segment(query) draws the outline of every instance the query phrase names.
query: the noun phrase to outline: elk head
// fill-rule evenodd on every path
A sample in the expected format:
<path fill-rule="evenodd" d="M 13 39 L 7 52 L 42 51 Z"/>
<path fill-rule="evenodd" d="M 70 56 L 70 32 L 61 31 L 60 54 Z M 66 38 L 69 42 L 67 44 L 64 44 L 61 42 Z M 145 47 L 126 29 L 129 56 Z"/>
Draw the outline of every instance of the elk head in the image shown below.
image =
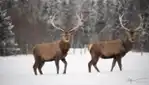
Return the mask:
<path fill-rule="evenodd" d="M 138 15 L 140 19 L 140 23 L 138 27 L 134 29 L 132 29 L 128 28 L 123 25 L 122 19 L 124 15 L 124 14 L 121 16 L 119 16 L 120 26 L 121 24 L 122 28 L 126 30 L 126 33 L 128 37 L 128 39 L 132 44 L 134 42 L 136 37 L 136 33 L 141 29 L 142 29 L 143 22 L 142 19 L 141 15 Z"/>
<path fill-rule="evenodd" d="M 82 17 L 80 17 L 76 12 L 76 15 L 78 19 L 78 24 L 74 27 L 68 30 L 65 30 L 59 27 L 54 24 L 55 15 L 52 17 L 51 17 L 50 21 L 53 27 L 57 29 L 62 31 L 61 37 L 62 41 L 66 42 L 70 42 L 71 38 L 71 37 L 74 31 L 75 32 L 81 25 L 82 27 L 83 23 Z"/>

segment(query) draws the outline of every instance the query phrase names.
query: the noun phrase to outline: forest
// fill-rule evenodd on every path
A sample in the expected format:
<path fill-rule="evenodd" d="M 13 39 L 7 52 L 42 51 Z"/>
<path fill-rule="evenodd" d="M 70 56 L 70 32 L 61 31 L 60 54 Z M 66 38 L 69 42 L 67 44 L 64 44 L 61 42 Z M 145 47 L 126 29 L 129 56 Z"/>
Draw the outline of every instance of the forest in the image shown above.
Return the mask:
<path fill-rule="evenodd" d="M 76 14 L 80 14 L 79 15 L 83 21 L 83 25 L 78 29 L 73 37 L 71 47 L 74 48 L 83 48 L 89 43 L 100 41 L 105 41 L 117 39 L 125 39 L 126 35 L 124 29 L 122 29 L 121 24 L 119 18 L 120 16 L 125 15 L 123 18 L 123 23 L 127 28 L 132 29 L 136 29 L 140 25 L 140 30 L 136 34 L 136 38 L 135 43 L 133 49 L 135 51 L 139 51 L 148 52 L 149 50 L 149 13 L 149 0 L 0 0 L 0 56 L 7 55 L 12 55 L 21 53 L 22 54 L 28 53 L 32 53 L 32 49 L 35 44 L 42 43 L 51 42 L 59 39 L 61 31 L 54 28 L 49 21 L 50 21 L 51 17 L 55 16 L 55 24 L 60 27 L 66 30 L 74 27 L 78 24 L 77 21 Z M 141 18 L 138 16 L 140 14 Z"/>

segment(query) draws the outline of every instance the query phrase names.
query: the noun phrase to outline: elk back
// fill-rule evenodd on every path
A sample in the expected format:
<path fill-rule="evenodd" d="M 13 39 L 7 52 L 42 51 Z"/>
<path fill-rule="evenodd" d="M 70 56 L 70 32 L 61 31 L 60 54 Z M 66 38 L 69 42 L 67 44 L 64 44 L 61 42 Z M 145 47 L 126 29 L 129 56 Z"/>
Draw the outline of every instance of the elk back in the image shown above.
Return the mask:
<path fill-rule="evenodd" d="M 43 60 L 49 60 L 53 59 L 58 51 L 60 51 L 58 43 L 52 42 L 54 43 L 45 43 L 36 45 L 34 51 L 35 49 L 36 55 L 40 56 Z"/>
<path fill-rule="evenodd" d="M 125 48 L 124 48 L 121 40 L 112 40 L 110 41 L 102 41 L 98 44 L 100 44 L 100 49 L 101 53 L 105 56 L 111 56 L 116 55 L 125 50 Z"/>

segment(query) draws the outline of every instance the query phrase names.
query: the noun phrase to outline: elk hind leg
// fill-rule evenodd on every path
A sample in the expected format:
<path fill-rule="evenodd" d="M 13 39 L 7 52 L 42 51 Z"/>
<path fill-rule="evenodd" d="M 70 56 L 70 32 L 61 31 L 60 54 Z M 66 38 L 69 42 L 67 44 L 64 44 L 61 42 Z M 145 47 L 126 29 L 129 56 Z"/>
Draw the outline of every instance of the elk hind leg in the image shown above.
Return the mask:
<path fill-rule="evenodd" d="M 98 63 L 99 57 L 97 56 L 95 57 L 94 57 L 93 61 L 93 65 L 97 72 L 100 72 L 97 66 L 97 61 Z"/>
<path fill-rule="evenodd" d="M 67 62 L 65 58 L 61 59 L 61 60 L 65 65 L 64 64 L 64 69 L 63 74 L 66 74 L 67 64 Z"/>
<path fill-rule="evenodd" d="M 91 72 L 91 67 L 93 63 L 91 59 L 88 64 L 88 70 L 90 74 Z"/>
<path fill-rule="evenodd" d="M 91 66 L 93 65 L 93 61 L 94 53 L 91 51 L 90 50 L 91 59 L 88 63 L 88 72 L 91 73 Z"/>
<path fill-rule="evenodd" d="M 37 75 L 37 71 L 38 63 L 36 60 L 33 66 L 33 70 L 35 75 Z"/>
<path fill-rule="evenodd" d="M 41 70 L 45 62 L 43 61 L 41 61 L 38 66 L 39 73 L 42 75 L 43 74 L 42 70 Z"/>

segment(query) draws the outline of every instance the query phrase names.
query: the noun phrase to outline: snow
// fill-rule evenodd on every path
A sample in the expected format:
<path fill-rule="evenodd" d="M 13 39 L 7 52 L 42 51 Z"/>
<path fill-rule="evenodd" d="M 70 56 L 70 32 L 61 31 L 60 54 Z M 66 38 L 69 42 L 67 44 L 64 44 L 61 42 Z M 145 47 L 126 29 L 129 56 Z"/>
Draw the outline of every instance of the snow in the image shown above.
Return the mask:
<path fill-rule="evenodd" d="M 88 51 L 80 53 L 80 49 L 76 49 L 74 54 L 72 48 L 69 52 L 69 54 L 66 59 L 67 59 L 68 64 L 67 71 L 66 75 L 62 74 L 64 65 L 61 61 L 60 64 L 60 73 L 58 76 L 56 73 L 55 63 L 53 62 L 46 62 L 43 68 L 44 75 L 39 75 L 35 76 L 33 72 L 32 66 L 34 61 L 32 56 L 31 54 L 27 55 L 21 55 L 6 57 L 0 57 L 0 85 L 112 85 L 140 85 L 148 85 L 149 81 L 149 57 L 149 53 L 144 53 L 142 57 L 141 54 L 142 53 L 130 52 L 123 58 L 123 71 L 120 71 L 117 64 L 116 65 L 113 71 L 114 72 L 110 72 L 111 65 L 112 63 L 112 59 L 101 59 L 98 61 L 98 65 L 97 65 L 100 71 L 100 73 L 96 72 L 96 71 L 92 66 L 92 73 L 88 73 L 88 63 L 90 59 L 90 55 L 89 55 Z"/>

